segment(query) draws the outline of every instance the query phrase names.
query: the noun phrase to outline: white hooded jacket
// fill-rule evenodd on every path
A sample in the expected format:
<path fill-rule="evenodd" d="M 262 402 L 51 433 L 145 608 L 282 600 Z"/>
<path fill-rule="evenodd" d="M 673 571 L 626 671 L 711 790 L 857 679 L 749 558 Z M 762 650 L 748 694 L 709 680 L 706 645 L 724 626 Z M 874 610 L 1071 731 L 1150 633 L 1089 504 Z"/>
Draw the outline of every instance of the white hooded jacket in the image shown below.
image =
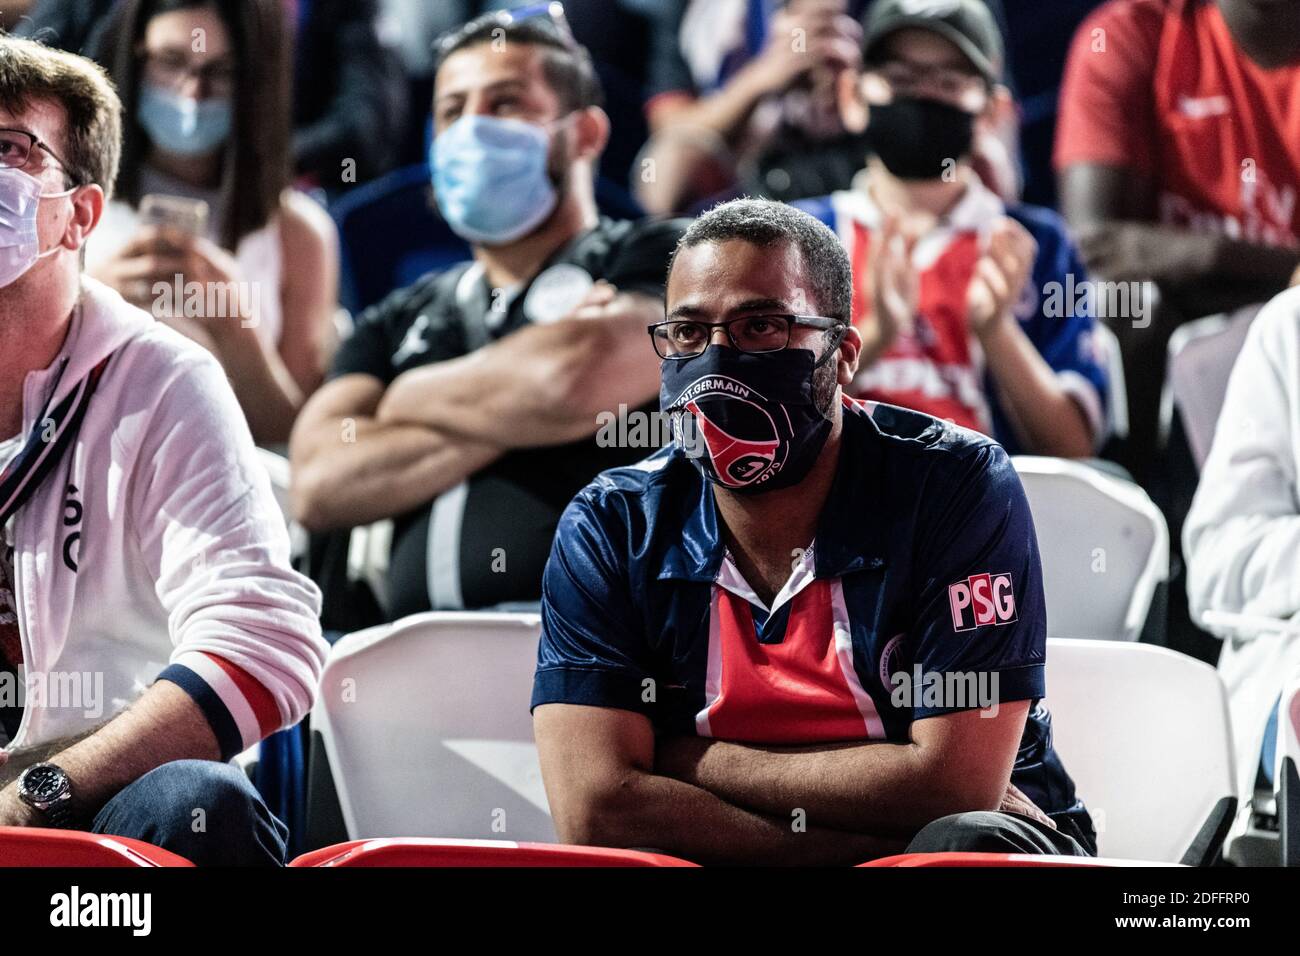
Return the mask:
<path fill-rule="evenodd" d="M 1283 620 L 1300 620 L 1300 294 L 1300 288 L 1280 294 L 1258 314 L 1233 369 L 1215 435 L 1184 530 L 1190 608 L 1197 621 L 1208 610 Z M 1300 636 L 1263 633 L 1253 637 L 1226 635 L 1218 667 L 1229 694 L 1241 796 L 1252 795 L 1266 725 L 1285 682 L 1300 673 Z"/>
<path fill-rule="evenodd" d="M 327 648 L 320 636 L 318 588 L 290 567 L 288 533 L 240 409 L 220 366 L 208 352 L 124 301 L 116 292 L 88 277 L 59 359 L 48 369 L 28 374 L 23 387 L 23 436 L 30 434 L 49 397 L 62 357 L 70 358 L 50 408 L 108 354 L 112 354 L 73 442 L 12 521 L 15 595 L 28 692 L 21 724 L 10 747 L 25 748 L 84 733 L 121 711 L 162 675 L 190 693 L 205 713 L 227 758 L 304 716 L 312 704 Z M 81 688 L 80 701 L 66 693 L 72 683 Z"/>

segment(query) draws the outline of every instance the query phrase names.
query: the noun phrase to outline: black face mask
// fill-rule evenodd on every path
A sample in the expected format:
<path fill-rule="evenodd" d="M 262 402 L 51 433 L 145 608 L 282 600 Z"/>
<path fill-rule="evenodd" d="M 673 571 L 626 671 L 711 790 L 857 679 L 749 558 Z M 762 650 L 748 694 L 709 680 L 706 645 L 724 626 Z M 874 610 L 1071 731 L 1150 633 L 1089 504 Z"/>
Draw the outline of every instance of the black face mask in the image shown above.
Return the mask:
<path fill-rule="evenodd" d="M 975 115 L 940 101 L 920 98 L 900 97 L 885 105 L 870 105 L 870 116 L 866 137 L 869 150 L 876 155 L 893 175 L 905 180 L 940 179 L 946 168 L 945 163 L 957 161 L 971 152 L 974 136 Z"/>
<path fill-rule="evenodd" d="M 672 417 L 675 442 L 708 480 L 738 493 L 755 493 L 793 486 L 807 476 L 832 430 L 832 421 L 817 408 L 814 382 L 816 370 L 837 352 L 832 347 L 819 362 L 812 350 L 791 348 L 776 352 L 756 354 L 712 344 L 699 356 L 687 360 L 662 362 L 661 410 Z"/>

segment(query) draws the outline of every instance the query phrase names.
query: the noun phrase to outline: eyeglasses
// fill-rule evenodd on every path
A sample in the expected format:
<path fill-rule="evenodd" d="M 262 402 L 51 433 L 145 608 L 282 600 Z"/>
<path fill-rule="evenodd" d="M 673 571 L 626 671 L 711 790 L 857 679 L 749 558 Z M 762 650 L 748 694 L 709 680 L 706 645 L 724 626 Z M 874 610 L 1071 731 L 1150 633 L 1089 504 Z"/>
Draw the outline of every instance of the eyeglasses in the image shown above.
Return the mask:
<path fill-rule="evenodd" d="M 868 72 L 881 79 L 895 96 L 910 96 L 926 91 L 933 91 L 945 97 L 961 102 L 965 108 L 974 111 L 982 109 L 987 98 L 988 86 L 982 75 L 950 67 L 925 66 L 898 58 L 894 58 L 868 66 Z"/>
<path fill-rule="evenodd" d="M 657 354 L 664 360 L 682 360 L 699 356 L 708 346 L 715 328 L 724 327 L 732 344 L 741 352 L 758 353 L 781 351 L 788 346 L 793 327 L 801 326 L 825 330 L 844 328 L 845 323 L 838 319 L 817 316 L 782 314 L 741 316 L 722 322 L 703 322 L 691 320 L 670 320 L 650 325 L 648 329 Z"/>
<path fill-rule="evenodd" d="M 0 128 L 0 165 L 7 167 L 20 169 L 27 166 L 31 158 L 32 150 L 38 147 L 47 153 L 63 170 L 68 180 L 75 182 L 67 164 L 36 135 L 26 130 L 7 128 Z"/>
<path fill-rule="evenodd" d="M 183 52 L 171 50 L 153 52 L 147 51 L 142 52 L 149 78 L 158 85 L 174 90 L 180 89 L 191 76 L 197 79 L 202 87 L 214 95 L 225 95 L 230 93 L 235 86 L 236 70 L 230 61 L 216 61 L 204 63 L 192 62 Z"/>

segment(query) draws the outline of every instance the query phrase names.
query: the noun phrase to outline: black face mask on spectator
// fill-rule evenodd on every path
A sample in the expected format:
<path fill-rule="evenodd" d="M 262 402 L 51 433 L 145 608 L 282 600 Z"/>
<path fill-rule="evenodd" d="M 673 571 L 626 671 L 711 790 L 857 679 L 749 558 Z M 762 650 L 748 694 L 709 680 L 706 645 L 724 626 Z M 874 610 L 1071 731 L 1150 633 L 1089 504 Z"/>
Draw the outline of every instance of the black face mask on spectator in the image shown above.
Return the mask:
<path fill-rule="evenodd" d="M 939 179 L 945 171 L 945 163 L 954 163 L 971 152 L 974 135 L 974 114 L 934 99 L 896 96 L 889 104 L 871 105 L 866 137 L 869 150 L 876 155 L 893 175 L 905 180 Z"/>

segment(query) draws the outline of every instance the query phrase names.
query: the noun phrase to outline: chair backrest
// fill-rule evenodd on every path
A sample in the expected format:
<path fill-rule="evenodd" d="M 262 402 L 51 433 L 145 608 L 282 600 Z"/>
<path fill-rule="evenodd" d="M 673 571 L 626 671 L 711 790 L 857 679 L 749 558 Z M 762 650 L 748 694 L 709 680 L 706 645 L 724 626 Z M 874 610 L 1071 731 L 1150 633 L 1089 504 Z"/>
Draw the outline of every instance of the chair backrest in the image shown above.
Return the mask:
<path fill-rule="evenodd" d="M 1126 376 L 1121 344 L 1115 333 L 1099 320 L 1095 325 L 1094 334 L 1098 349 L 1104 361 L 1108 377 L 1107 427 L 1108 435 L 1124 440 L 1129 434 L 1129 421 Z"/>
<path fill-rule="evenodd" d="M 1168 367 L 1167 382 L 1162 397 L 1161 420 L 1162 432 L 1167 436 L 1172 424 L 1174 409 L 1178 410 L 1197 468 L 1203 467 L 1211 446 L 1216 426 L 1224 401 L 1232 368 L 1243 346 L 1251 324 L 1262 306 L 1252 305 L 1226 315 L 1215 315 L 1185 323 L 1174 331 L 1168 345 Z"/>
<path fill-rule="evenodd" d="M 1054 745 L 1098 829 L 1098 847 L 1103 856 L 1170 862 L 1179 861 L 1218 802 L 1237 793 L 1226 690 L 1215 668 L 1178 652 L 1145 644 L 1104 641 L 1048 639 L 1046 702 L 1052 713 Z"/>
<path fill-rule="evenodd" d="M 987 853 L 976 852 L 936 852 L 903 854 L 876 859 L 859 865 L 860 868 L 890 867 L 917 868 L 980 868 L 1141 867 L 1178 864 L 1155 864 L 1150 861 L 1038 854 Z"/>
<path fill-rule="evenodd" d="M 35 828 L 0 827 L 0 867 L 85 867 L 102 868 L 161 867 L 193 867 L 193 863 L 172 852 L 129 838 L 76 831 Z"/>
<path fill-rule="evenodd" d="M 630 868 L 693 867 L 697 865 L 668 855 L 631 850 L 493 840 L 462 841 L 446 839 L 409 838 L 394 839 L 357 840 L 314 851 L 296 858 L 289 865 L 293 867 L 604 867 Z"/>
<path fill-rule="evenodd" d="M 1140 635 L 1158 585 L 1169 577 L 1169 535 L 1163 515 L 1143 490 L 1135 484 L 1109 476 L 1085 463 L 1020 455 L 1013 460 L 1031 506 L 1042 559 L 1049 636 L 1133 641 Z"/>
<path fill-rule="evenodd" d="M 529 707 L 540 627 L 537 615 L 434 612 L 348 635 L 331 647 L 311 725 L 322 734 L 349 837 L 440 837 L 556 841 L 555 832 L 540 775 Z"/>

